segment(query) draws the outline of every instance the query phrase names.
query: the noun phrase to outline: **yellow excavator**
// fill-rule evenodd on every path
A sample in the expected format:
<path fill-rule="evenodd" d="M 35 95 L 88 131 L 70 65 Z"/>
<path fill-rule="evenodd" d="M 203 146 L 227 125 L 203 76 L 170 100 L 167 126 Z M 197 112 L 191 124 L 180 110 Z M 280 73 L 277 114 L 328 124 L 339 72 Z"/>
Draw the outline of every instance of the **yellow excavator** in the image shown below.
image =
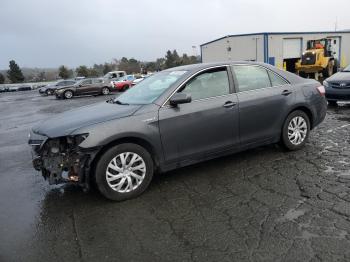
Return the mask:
<path fill-rule="evenodd" d="M 300 76 L 305 77 L 312 75 L 317 79 L 320 73 L 322 73 L 323 78 L 327 78 L 337 71 L 337 62 L 333 56 L 332 45 L 332 39 L 326 38 L 316 40 L 309 40 L 307 43 L 307 49 L 302 55 L 301 59 L 296 63 L 296 69 Z"/>

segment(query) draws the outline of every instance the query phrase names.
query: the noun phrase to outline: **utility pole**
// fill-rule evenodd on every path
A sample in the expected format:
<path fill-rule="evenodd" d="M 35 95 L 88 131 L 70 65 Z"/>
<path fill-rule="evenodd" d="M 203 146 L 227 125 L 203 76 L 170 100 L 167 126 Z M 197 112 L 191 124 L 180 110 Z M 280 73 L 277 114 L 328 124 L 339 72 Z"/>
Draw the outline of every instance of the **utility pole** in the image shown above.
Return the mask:
<path fill-rule="evenodd" d="M 335 31 L 337 31 L 338 23 L 338 19 L 336 15 L 335 26 Z"/>

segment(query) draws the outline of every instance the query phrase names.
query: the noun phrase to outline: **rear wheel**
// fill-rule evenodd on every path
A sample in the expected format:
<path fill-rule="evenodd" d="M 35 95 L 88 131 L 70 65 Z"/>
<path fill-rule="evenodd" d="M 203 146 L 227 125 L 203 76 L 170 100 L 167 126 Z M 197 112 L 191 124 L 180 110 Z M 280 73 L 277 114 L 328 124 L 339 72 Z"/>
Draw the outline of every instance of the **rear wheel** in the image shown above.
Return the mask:
<path fill-rule="evenodd" d="M 117 201 L 120 201 L 132 198 L 137 196 L 144 192 L 152 180 L 153 174 L 153 161 L 149 152 L 139 145 L 128 143 L 116 145 L 104 153 L 99 160 L 96 166 L 95 176 L 97 188 L 106 198 Z"/>
<path fill-rule="evenodd" d="M 123 88 L 123 91 L 126 91 L 129 87 L 129 85 L 125 85 Z"/>
<path fill-rule="evenodd" d="M 301 149 L 305 144 L 308 138 L 310 129 L 310 122 L 309 118 L 306 113 L 300 110 L 296 110 L 289 114 L 283 126 L 282 133 L 282 143 L 287 149 L 292 151 Z"/>
<path fill-rule="evenodd" d="M 110 91 L 108 87 L 103 87 L 102 89 L 102 93 L 103 95 L 107 95 L 111 92 Z"/>
<path fill-rule="evenodd" d="M 64 92 L 64 98 L 69 99 L 71 99 L 73 96 L 73 92 L 69 90 L 68 90 Z"/>

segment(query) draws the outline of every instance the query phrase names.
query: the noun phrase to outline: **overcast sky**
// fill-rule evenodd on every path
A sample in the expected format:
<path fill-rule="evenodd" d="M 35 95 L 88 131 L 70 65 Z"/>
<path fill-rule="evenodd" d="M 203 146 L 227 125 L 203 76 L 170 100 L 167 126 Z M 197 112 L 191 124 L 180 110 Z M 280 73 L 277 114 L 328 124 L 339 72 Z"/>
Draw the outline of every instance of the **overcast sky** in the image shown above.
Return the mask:
<path fill-rule="evenodd" d="M 196 46 L 199 55 L 199 44 L 230 34 L 275 31 L 311 31 L 334 30 L 336 17 L 338 21 L 338 29 L 350 29 L 350 0 L 344 0 L 229 0 L 132 0 L 13 0 L 0 0 L 0 69 L 8 68 L 8 61 L 14 59 L 21 67 L 57 67 L 62 64 L 72 67 L 84 64 L 89 65 L 100 63 L 124 56 L 148 61 L 164 56 L 167 49 L 177 49 L 179 53 L 195 54 L 192 46 Z"/>

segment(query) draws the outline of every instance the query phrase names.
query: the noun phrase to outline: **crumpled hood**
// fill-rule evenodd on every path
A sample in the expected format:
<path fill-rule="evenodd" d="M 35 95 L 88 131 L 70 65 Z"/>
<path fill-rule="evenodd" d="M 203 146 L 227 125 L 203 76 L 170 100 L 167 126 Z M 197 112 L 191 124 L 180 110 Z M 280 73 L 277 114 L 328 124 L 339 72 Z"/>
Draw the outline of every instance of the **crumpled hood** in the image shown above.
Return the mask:
<path fill-rule="evenodd" d="M 139 105 L 122 105 L 103 102 L 79 108 L 62 113 L 52 117 L 40 123 L 32 128 L 32 132 L 49 137 L 56 137 L 65 136 L 71 134 L 74 130 L 91 125 L 111 120 L 129 116 L 135 113 L 141 106 Z"/>
<path fill-rule="evenodd" d="M 327 79 L 328 82 L 332 82 L 345 81 L 350 81 L 350 72 L 339 72 L 335 74 Z"/>

